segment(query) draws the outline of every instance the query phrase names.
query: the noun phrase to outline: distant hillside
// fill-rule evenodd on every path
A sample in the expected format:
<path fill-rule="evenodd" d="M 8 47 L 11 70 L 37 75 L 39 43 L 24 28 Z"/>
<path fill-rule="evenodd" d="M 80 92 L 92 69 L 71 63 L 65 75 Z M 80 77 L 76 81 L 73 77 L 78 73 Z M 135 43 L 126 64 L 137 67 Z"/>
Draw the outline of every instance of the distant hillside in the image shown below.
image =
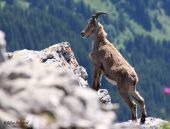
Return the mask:
<path fill-rule="evenodd" d="M 140 35 L 149 36 L 153 38 L 154 40 L 159 41 L 167 40 L 170 41 L 170 35 L 169 37 L 170 29 L 170 1 L 166 0 L 165 1 L 157 0 L 127 0 L 128 1 L 122 0 L 86 0 L 83 2 L 93 10 L 98 11 L 96 10 L 101 10 L 107 12 L 108 12 L 110 21 L 107 23 L 106 28 L 118 43 L 123 43 L 125 40 L 134 39 L 135 35 Z M 79 2 L 83 0 L 74 0 L 75 2 Z"/>
<path fill-rule="evenodd" d="M 170 113 L 170 107 L 169 105 L 170 97 L 163 94 L 163 87 L 170 85 L 170 72 L 168 72 L 170 68 L 170 35 L 170 1 L 168 0 L 160 1 L 162 0 L 126 0 L 128 1 L 120 0 L 48 0 L 0 0 L 0 30 L 2 30 L 6 33 L 6 37 L 8 44 L 8 51 L 26 48 L 29 49 L 35 49 L 39 50 L 57 42 L 66 41 L 70 42 L 76 57 L 80 64 L 86 68 L 89 76 L 88 79 L 91 85 L 92 77 L 92 66 L 88 56 L 88 54 L 91 48 L 91 40 L 83 39 L 79 36 L 81 31 L 87 23 L 88 20 L 91 15 L 98 10 L 106 11 L 109 15 L 104 16 L 99 19 L 103 24 L 108 34 L 108 38 L 115 44 L 130 63 L 135 67 L 140 79 L 138 86 L 139 91 L 145 98 L 149 116 L 157 116 L 166 119 Z M 103 79 L 102 87 L 109 89 L 113 102 L 120 103 L 120 108 L 118 118 L 119 121 L 130 119 L 130 114 L 129 110 L 121 98 L 117 91 L 117 88 L 112 86 Z"/>

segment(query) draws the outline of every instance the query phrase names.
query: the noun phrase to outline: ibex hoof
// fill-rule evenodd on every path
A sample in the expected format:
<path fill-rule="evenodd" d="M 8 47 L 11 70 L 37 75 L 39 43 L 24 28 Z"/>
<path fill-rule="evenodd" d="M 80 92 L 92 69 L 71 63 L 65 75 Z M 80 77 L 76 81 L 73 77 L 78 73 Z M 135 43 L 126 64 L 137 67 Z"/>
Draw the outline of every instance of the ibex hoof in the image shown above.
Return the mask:
<path fill-rule="evenodd" d="M 145 115 L 144 118 L 142 115 L 140 122 L 141 124 L 145 124 L 146 119 Z"/>
<path fill-rule="evenodd" d="M 132 119 L 133 122 L 137 122 L 137 119 Z"/>
<path fill-rule="evenodd" d="M 132 113 L 132 120 L 133 122 L 137 122 L 137 115 L 133 115 Z"/>

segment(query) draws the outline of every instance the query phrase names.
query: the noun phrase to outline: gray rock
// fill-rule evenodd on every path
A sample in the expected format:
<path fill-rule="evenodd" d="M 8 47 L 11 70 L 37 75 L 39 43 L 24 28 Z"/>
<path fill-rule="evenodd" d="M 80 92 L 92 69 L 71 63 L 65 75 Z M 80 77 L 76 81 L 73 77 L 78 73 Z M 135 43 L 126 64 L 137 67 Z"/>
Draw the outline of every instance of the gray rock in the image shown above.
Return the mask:
<path fill-rule="evenodd" d="M 99 89 L 97 93 L 98 94 L 98 98 L 102 105 L 103 105 L 102 108 L 104 110 L 111 110 L 115 112 L 117 112 L 119 108 L 119 104 L 115 104 L 117 103 L 113 104 L 111 102 L 111 98 L 109 94 L 107 89 Z"/>
<path fill-rule="evenodd" d="M 0 70 L 0 128 L 7 129 L 11 129 L 16 128 L 21 129 L 20 126 L 23 128 L 29 127 L 35 129 L 64 129 L 68 129 L 72 128 L 79 129 L 81 128 L 86 129 L 109 129 L 112 127 L 112 123 L 115 118 L 115 114 L 111 109 L 107 108 L 107 109 L 99 102 L 97 93 L 89 88 L 88 89 L 87 76 L 87 72 L 83 67 L 78 64 L 70 47 L 69 43 L 65 42 L 63 43 L 54 45 L 41 51 L 25 50 L 16 51 L 12 53 L 6 53 L 10 60 L 9 60 L 0 64 Z"/>
<path fill-rule="evenodd" d="M 132 122 L 131 120 L 127 122 L 117 123 L 113 124 L 112 129 L 161 129 L 161 126 L 166 123 L 169 123 L 170 124 L 168 121 L 163 120 L 159 118 L 148 117 L 147 119 L 146 117 L 146 121 L 145 124 L 140 124 L 140 120 L 139 118 L 137 122 Z"/>
<path fill-rule="evenodd" d="M 74 72 L 77 76 L 81 77 L 85 80 L 87 80 L 88 76 L 85 68 L 81 66 L 78 66 L 74 71 Z"/>
<path fill-rule="evenodd" d="M 75 71 L 73 71 L 76 76 L 78 79 L 79 81 L 80 79 L 79 84 L 82 88 L 83 87 L 89 87 L 88 83 L 87 82 L 88 75 L 85 68 L 81 66 L 77 66 L 79 67 L 75 67 L 77 68 L 73 70 Z"/>
<path fill-rule="evenodd" d="M 111 104 L 111 98 L 107 90 L 105 89 L 99 89 L 98 92 L 99 99 L 102 103 L 108 105 L 106 104 Z"/>
<path fill-rule="evenodd" d="M 1 93 L 0 102 L 0 116 L 1 126 L 7 126 L 6 129 L 12 129 L 19 124 L 15 122 L 24 120 L 25 126 L 31 126 L 35 129 L 62 129 L 60 128 L 70 129 L 71 127 L 88 129 L 92 128 L 97 129 L 107 129 L 111 128 L 113 120 L 115 119 L 115 114 L 110 110 L 103 110 L 102 106 L 98 100 L 98 97 L 96 92 L 88 88 L 84 88 L 79 86 L 79 82 L 74 78 L 73 73 L 68 70 L 63 69 L 56 69 L 56 67 L 52 65 L 47 65 L 37 61 L 32 61 L 27 62 L 19 59 L 7 61 L 1 64 L 0 69 L 0 95 Z"/>
<path fill-rule="evenodd" d="M 78 80 L 79 86 L 83 87 L 87 87 L 88 86 L 87 77 L 88 76 L 86 71 L 81 65 L 80 67 L 70 46 L 71 45 L 67 42 L 61 42 L 63 43 L 56 44 L 49 47 L 43 50 L 39 51 L 28 50 L 26 49 L 13 52 L 7 53 L 7 57 L 12 60 L 20 59 L 25 61 L 27 62 L 38 61 L 43 63 L 47 65 L 47 66 L 52 65 L 56 67 L 56 69 L 60 68 L 64 68 L 68 71 L 72 72 L 74 77 Z"/>
<path fill-rule="evenodd" d="M 5 61 L 6 59 L 5 55 L 6 49 L 6 43 L 5 39 L 5 35 L 0 29 L 0 63 Z"/>

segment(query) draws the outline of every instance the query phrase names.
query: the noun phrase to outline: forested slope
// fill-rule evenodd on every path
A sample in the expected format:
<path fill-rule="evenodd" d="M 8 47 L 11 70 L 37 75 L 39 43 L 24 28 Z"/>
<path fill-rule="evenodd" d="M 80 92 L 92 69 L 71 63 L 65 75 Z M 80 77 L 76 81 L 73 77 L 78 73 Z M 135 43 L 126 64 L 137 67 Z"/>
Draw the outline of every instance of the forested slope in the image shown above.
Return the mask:
<path fill-rule="evenodd" d="M 169 73 L 170 65 L 170 20 L 170 1 L 168 0 L 163 1 L 159 0 L 156 1 L 152 0 L 149 1 L 145 0 L 127 0 L 129 1 L 109 0 L 64 0 L 0 0 L 0 29 L 6 33 L 6 37 L 8 44 L 8 51 L 12 51 L 25 48 L 39 50 L 57 42 L 66 41 L 70 42 L 76 57 L 80 64 L 84 66 L 87 70 L 89 75 L 88 79 L 91 84 L 92 77 L 92 66 L 87 54 L 91 48 L 91 40 L 83 39 L 79 36 L 81 31 L 86 24 L 88 19 L 95 11 L 100 10 L 108 12 L 108 15 L 100 18 L 100 21 L 103 23 L 108 34 L 108 38 L 115 44 L 130 63 L 135 67 L 140 79 L 138 86 L 138 89 L 145 98 L 149 116 L 155 116 L 164 118 L 168 118 L 168 114 L 170 114 L 170 105 L 169 107 L 170 96 L 165 95 L 163 92 L 163 87 L 170 85 L 170 71 Z M 110 85 L 104 80 L 102 84 L 103 88 L 109 89 L 112 97 L 112 101 L 115 102 L 120 103 L 120 107 L 118 119 L 121 120 L 127 120 L 130 116 L 129 110 L 121 98 L 117 91 L 117 88 Z"/>

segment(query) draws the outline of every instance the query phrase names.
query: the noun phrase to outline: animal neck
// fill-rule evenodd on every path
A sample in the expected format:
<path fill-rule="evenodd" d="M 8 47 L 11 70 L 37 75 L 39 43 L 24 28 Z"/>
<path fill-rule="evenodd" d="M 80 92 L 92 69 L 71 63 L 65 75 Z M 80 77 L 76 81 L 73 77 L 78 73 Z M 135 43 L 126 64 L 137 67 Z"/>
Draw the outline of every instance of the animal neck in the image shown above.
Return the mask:
<path fill-rule="evenodd" d="M 106 44 L 107 44 L 108 41 L 106 37 L 107 35 L 107 34 L 103 28 L 103 27 L 99 22 L 99 26 L 94 36 L 93 41 L 93 46 L 92 46 L 94 51 L 95 50 L 96 50 L 100 47 Z"/>

